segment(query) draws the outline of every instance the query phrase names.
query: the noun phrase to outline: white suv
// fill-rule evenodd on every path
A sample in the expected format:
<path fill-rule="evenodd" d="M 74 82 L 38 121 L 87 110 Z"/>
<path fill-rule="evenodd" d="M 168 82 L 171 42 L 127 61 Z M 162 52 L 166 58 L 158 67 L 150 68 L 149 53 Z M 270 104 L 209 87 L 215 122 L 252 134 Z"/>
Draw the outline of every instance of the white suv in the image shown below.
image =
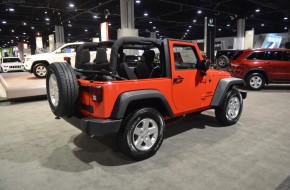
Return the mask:
<path fill-rule="evenodd" d="M 70 60 L 71 65 L 74 69 L 75 65 L 75 61 L 76 51 L 79 46 L 85 42 L 76 42 L 74 43 L 68 43 L 60 47 L 54 51 L 50 53 L 45 53 L 28 56 L 25 59 L 24 67 L 27 72 L 34 73 L 35 76 L 39 78 L 45 78 L 47 73 L 47 69 L 49 65 L 50 64 L 54 62 L 67 62 L 67 60 Z M 91 60 L 95 59 L 96 53 L 96 52 L 90 52 Z"/>
<path fill-rule="evenodd" d="M 6 72 L 4 73 L 11 71 L 24 71 L 24 65 L 18 57 L 4 57 L 0 59 L 0 72 Z"/>

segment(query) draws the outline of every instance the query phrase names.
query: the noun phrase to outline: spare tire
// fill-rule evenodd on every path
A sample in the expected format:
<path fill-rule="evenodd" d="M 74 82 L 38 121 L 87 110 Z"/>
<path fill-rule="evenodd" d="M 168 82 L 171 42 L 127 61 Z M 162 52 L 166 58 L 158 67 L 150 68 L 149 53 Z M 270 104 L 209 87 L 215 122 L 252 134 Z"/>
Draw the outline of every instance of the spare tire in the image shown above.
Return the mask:
<path fill-rule="evenodd" d="M 229 59 L 227 56 L 223 55 L 221 55 L 217 60 L 216 62 L 218 66 L 218 67 L 223 68 L 223 69 L 228 67 L 229 65 L 230 60 Z"/>
<path fill-rule="evenodd" d="M 72 116 L 75 111 L 77 101 L 79 92 L 79 89 L 77 79 L 73 69 L 69 64 L 64 62 L 60 63 L 52 63 L 49 67 L 48 73 L 46 79 L 46 88 L 48 100 L 51 109 L 54 114 L 59 117 L 68 116 Z"/>

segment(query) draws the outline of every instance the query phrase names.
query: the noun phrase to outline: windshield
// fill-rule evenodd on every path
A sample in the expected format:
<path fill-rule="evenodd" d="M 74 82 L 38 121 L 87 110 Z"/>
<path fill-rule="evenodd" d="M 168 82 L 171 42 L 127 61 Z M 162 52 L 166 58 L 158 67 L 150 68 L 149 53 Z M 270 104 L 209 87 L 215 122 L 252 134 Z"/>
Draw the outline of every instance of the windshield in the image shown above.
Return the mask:
<path fill-rule="evenodd" d="M 3 63 L 8 63 L 17 62 L 21 62 L 19 58 L 3 58 Z"/>

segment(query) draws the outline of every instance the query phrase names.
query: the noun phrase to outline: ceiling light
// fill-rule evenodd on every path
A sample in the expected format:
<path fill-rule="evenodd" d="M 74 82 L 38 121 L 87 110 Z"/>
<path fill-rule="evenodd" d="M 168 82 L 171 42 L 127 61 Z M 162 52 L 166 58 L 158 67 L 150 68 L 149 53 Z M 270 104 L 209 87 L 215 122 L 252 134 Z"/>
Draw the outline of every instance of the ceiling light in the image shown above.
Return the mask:
<path fill-rule="evenodd" d="M 45 11 L 45 14 L 47 14 L 47 11 Z"/>
<path fill-rule="evenodd" d="M 45 18 L 46 22 L 47 21 L 51 20 L 49 18 Z"/>
<path fill-rule="evenodd" d="M 262 27 L 266 25 L 265 24 L 261 24 Z"/>
<path fill-rule="evenodd" d="M 156 33 L 160 32 L 158 31 L 157 29 Z"/>
<path fill-rule="evenodd" d="M 6 24 L 7 22 L 6 21 L 2 21 L 2 24 Z"/>
<path fill-rule="evenodd" d="M 60 12 L 58 12 L 58 15 L 60 15 Z"/>
<path fill-rule="evenodd" d="M 12 28 L 11 32 L 14 33 L 15 32 Z"/>
<path fill-rule="evenodd" d="M 192 28 L 191 24 L 189 27 L 190 28 Z"/>
<path fill-rule="evenodd" d="M 87 28 L 86 30 L 85 28 L 85 32 L 88 32 Z"/>
<path fill-rule="evenodd" d="M 37 33 L 37 35 L 40 35 L 40 33 Z"/>
<path fill-rule="evenodd" d="M 154 29 L 156 29 L 155 25 L 153 28 Z"/>
<path fill-rule="evenodd" d="M 189 32 L 189 30 L 186 31 Z"/>
<path fill-rule="evenodd" d="M 260 9 L 256 9 L 255 11 L 256 13 L 260 12 Z"/>
<path fill-rule="evenodd" d="M 70 24 L 68 24 L 68 27 L 72 27 L 72 25 Z"/>
<path fill-rule="evenodd" d="M 23 31 L 23 35 L 26 35 L 25 31 L 24 33 Z"/>
<path fill-rule="evenodd" d="M 18 39 L 18 35 L 16 38 Z"/>
<path fill-rule="evenodd" d="M 284 20 L 288 20 L 288 17 L 284 17 Z"/>
<path fill-rule="evenodd" d="M 150 24 L 152 24 L 152 21 L 149 21 Z"/>
<path fill-rule="evenodd" d="M 144 16 L 148 16 L 148 13 L 144 13 Z"/>
<path fill-rule="evenodd" d="M 99 17 L 96 15 L 94 15 L 93 18 L 97 19 Z"/>
<path fill-rule="evenodd" d="M 283 28 L 286 30 L 289 28 L 285 27 Z"/>
<path fill-rule="evenodd" d="M 68 36 L 71 36 L 71 34 L 68 34 Z"/>
<path fill-rule="evenodd" d="M 231 24 L 227 24 L 228 28 L 230 25 Z"/>
<path fill-rule="evenodd" d="M 140 4 L 141 1 L 139 0 L 134 1 L 138 4 Z"/>
<path fill-rule="evenodd" d="M 195 23 L 198 21 L 195 19 L 192 21 Z"/>
<path fill-rule="evenodd" d="M 11 12 L 14 12 L 14 8 L 9 8 L 10 13 Z"/>
<path fill-rule="evenodd" d="M 25 22 L 22 24 L 25 26 L 28 24 Z"/>
<path fill-rule="evenodd" d="M 31 29 L 34 30 L 36 28 L 32 26 Z"/>
<path fill-rule="evenodd" d="M 111 23 L 108 23 L 109 26 L 111 26 Z"/>
<path fill-rule="evenodd" d="M 219 28 L 218 31 L 221 31 L 221 28 Z"/>
<path fill-rule="evenodd" d="M 198 10 L 197 13 L 200 14 L 202 13 L 202 10 Z"/>
<path fill-rule="evenodd" d="M 72 2 L 71 4 L 70 2 L 69 7 L 73 8 L 75 6 Z"/>
<path fill-rule="evenodd" d="M 69 20 L 68 23 L 71 23 Z"/>

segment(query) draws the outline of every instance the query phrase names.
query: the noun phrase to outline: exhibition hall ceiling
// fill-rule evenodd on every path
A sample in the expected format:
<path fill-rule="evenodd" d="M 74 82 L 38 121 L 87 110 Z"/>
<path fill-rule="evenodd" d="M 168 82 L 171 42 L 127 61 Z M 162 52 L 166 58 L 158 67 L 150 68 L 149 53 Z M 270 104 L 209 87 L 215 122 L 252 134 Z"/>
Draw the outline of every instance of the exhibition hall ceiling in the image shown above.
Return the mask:
<path fill-rule="evenodd" d="M 157 31 L 157 37 L 163 38 L 166 37 L 172 38 L 195 39 L 202 39 L 204 34 L 204 17 L 216 18 L 216 37 L 236 36 L 237 19 L 246 18 L 246 30 L 254 28 L 256 34 L 267 33 L 277 33 L 289 31 L 290 23 L 290 0 L 186 0 L 134 0 L 135 6 L 135 28 L 139 29 L 139 36 L 150 37 L 150 32 Z M 106 21 L 109 23 L 109 35 L 110 39 L 117 39 L 117 31 L 120 27 L 120 0 L 25 0 L 0 0 L 0 46 L 15 44 L 20 41 L 32 43 L 35 36 L 39 35 L 44 37 L 45 42 L 49 34 L 53 34 L 55 25 L 64 25 L 65 41 L 91 41 L 91 37 L 96 37 L 100 35 L 100 23 Z"/>

